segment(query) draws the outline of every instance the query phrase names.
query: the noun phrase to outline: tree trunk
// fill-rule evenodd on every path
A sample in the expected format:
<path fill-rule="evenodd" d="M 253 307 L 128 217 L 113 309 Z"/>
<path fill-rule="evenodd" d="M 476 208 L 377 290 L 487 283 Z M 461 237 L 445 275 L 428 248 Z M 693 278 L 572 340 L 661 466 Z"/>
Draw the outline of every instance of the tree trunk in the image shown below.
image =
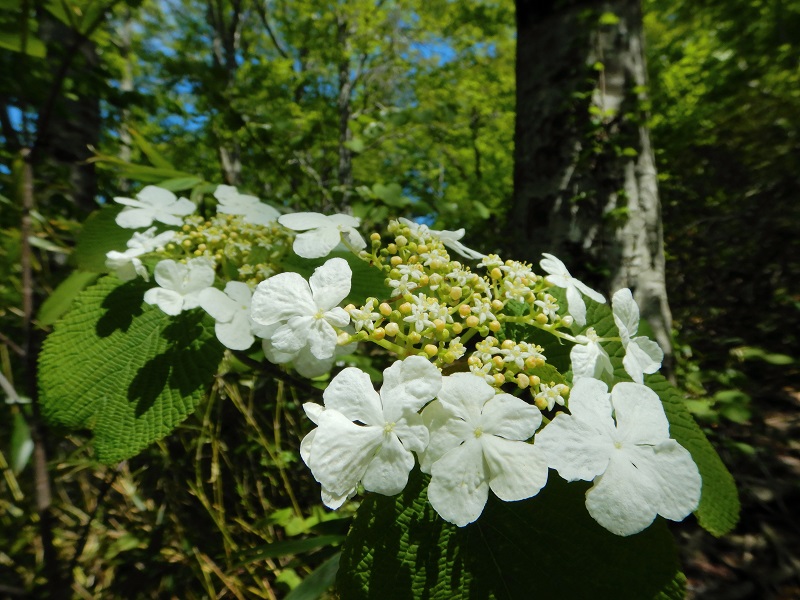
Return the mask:
<path fill-rule="evenodd" d="M 515 136 L 514 200 L 505 229 L 514 254 L 537 264 L 541 252 L 550 252 L 562 259 L 576 276 L 609 294 L 625 286 L 634 292 L 642 314 L 668 358 L 671 354 L 671 316 L 666 294 L 662 224 L 653 152 L 650 143 L 644 99 L 646 76 L 642 42 L 642 18 L 639 0 L 574 0 L 570 2 L 517 0 L 518 45 L 517 50 L 517 118 Z"/>
<path fill-rule="evenodd" d="M 340 16 L 337 25 L 337 42 L 340 55 L 338 66 L 338 96 L 337 101 L 339 138 L 338 143 L 338 183 L 341 190 L 341 207 L 348 206 L 353 183 L 352 166 L 352 152 L 346 143 L 353 137 L 349 125 L 351 114 L 351 100 L 353 85 L 351 74 L 349 27 L 347 17 Z"/>

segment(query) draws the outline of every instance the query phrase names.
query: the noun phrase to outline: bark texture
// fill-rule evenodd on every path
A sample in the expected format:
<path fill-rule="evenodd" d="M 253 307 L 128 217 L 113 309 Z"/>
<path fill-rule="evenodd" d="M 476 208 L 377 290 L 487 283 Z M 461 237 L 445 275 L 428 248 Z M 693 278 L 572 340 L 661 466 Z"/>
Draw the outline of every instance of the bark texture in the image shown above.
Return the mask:
<path fill-rule="evenodd" d="M 515 137 L 514 201 L 505 230 L 513 253 L 537 264 L 542 251 L 559 255 L 575 275 L 609 295 L 621 287 L 631 288 L 646 320 L 668 357 L 671 353 L 671 318 L 665 285 L 663 235 L 655 165 L 646 119 L 646 70 L 642 41 L 642 18 L 639 0 L 574 0 L 570 2 L 517 0 L 518 47 L 517 52 L 517 117 Z"/>

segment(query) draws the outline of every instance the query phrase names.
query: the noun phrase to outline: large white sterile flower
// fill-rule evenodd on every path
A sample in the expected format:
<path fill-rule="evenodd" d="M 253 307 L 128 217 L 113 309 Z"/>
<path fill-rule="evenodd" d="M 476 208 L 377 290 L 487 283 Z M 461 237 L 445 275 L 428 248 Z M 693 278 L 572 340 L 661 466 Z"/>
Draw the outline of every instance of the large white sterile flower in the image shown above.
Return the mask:
<path fill-rule="evenodd" d="M 211 287 L 200 292 L 199 301 L 202 308 L 215 319 L 215 333 L 218 340 L 226 347 L 233 350 L 247 350 L 253 343 L 255 338 L 251 330 L 250 311 L 252 292 L 250 288 L 246 283 L 232 281 L 227 283 L 224 292 L 216 288 Z"/>
<path fill-rule="evenodd" d="M 586 506 L 591 516 L 602 526 L 617 535 L 628 536 L 647 528 L 658 514 L 670 520 L 680 521 L 697 508 L 701 493 L 701 477 L 689 452 L 669 436 L 669 425 L 659 397 L 645 385 L 626 382 L 618 383 L 609 394 L 605 382 L 585 377 L 574 384 L 570 397 L 569 408 L 571 415 L 559 414 L 536 437 L 536 446 L 545 451 L 549 465 L 568 481 L 583 480 L 595 482 L 586 495 Z"/>
<path fill-rule="evenodd" d="M 303 258 L 318 258 L 326 256 L 339 244 L 343 236 L 349 246 L 356 250 L 360 250 L 366 247 L 366 242 L 356 228 L 360 223 L 360 219 L 345 214 L 327 215 L 310 212 L 301 212 L 281 216 L 278 220 L 280 224 L 289 229 L 302 232 L 296 236 L 293 245 L 294 252 Z"/>
<path fill-rule="evenodd" d="M 324 408 L 312 403 L 304 405 L 306 412 L 318 425 L 301 443 L 301 456 L 322 486 L 322 500 L 328 507 L 337 508 L 354 493 L 360 481 L 366 490 L 392 496 L 403 490 L 415 461 L 412 452 L 422 453 L 427 446 L 429 434 L 418 411 L 435 397 L 443 381 L 439 370 L 423 357 L 412 356 L 395 363 L 384 371 L 384 381 L 379 394 L 375 392 L 368 375 L 359 369 L 352 367 L 344 369 L 331 382 L 323 394 Z"/>
<path fill-rule="evenodd" d="M 533 436 L 542 419 L 538 409 L 509 394 L 498 394 L 482 377 L 469 373 L 458 373 L 444 378 L 438 398 L 423 410 L 422 417 L 430 432 L 430 443 L 421 460 L 421 469 L 432 476 L 428 489 L 428 500 L 442 518 L 461 527 L 475 521 L 483 511 L 490 489 L 503 501 L 516 501 L 535 496 L 547 481 L 547 465 L 544 455 L 537 446 L 524 442 Z"/>
<path fill-rule="evenodd" d="M 174 317 L 183 311 L 198 307 L 200 303 L 200 292 L 212 286 L 215 278 L 215 271 L 213 265 L 208 259 L 202 258 L 190 259 L 185 265 L 170 259 L 160 261 L 156 266 L 154 272 L 155 279 L 160 287 L 152 288 L 146 291 L 144 295 L 144 301 L 149 304 L 155 304 L 165 313 Z"/>
<path fill-rule="evenodd" d="M 590 288 L 580 281 L 571 276 L 563 262 L 553 255 L 546 253 L 542 253 L 545 258 L 540 261 L 541 268 L 548 273 L 546 280 L 550 283 L 566 290 L 568 311 L 578 325 L 586 325 L 586 306 L 581 294 L 585 295 L 599 303 L 604 304 L 606 300 L 601 294 Z"/>
<path fill-rule="evenodd" d="M 643 375 L 657 372 L 661 365 L 664 356 L 663 352 L 657 343 L 644 336 L 633 337 L 637 334 L 640 317 L 638 307 L 628 287 L 617 291 L 612 298 L 612 309 L 614 320 L 620 333 L 621 340 L 626 352 L 623 362 L 624 369 L 636 383 L 643 383 Z"/>
<path fill-rule="evenodd" d="M 116 223 L 120 226 L 126 228 L 150 227 L 155 220 L 169 225 L 178 226 L 183 224 L 182 217 L 192 214 L 196 208 L 195 204 L 189 200 L 184 198 L 179 199 L 171 191 L 155 186 L 146 186 L 136 195 L 136 199 L 117 197 L 113 199 L 126 207 L 116 216 Z"/>
<path fill-rule="evenodd" d="M 169 230 L 155 236 L 156 227 L 152 227 L 143 232 L 135 232 L 127 244 L 128 249 L 123 252 L 111 251 L 106 254 L 106 265 L 109 269 L 114 270 L 119 278 L 124 281 L 135 279 L 137 275 L 141 276 L 149 282 L 149 273 L 138 257 L 142 255 L 153 251 L 165 245 L 175 237 L 176 232 Z"/>
<path fill-rule="evenodd" d="M 340 258 L 333 258 L 317 268 L 308 281 L 298 274 L 289 272 L 276 275 L 259 284 L 252 298 L 251 317 L 259 327 L 255 334 L 265 339 L 264 347 L 268 360 L 278 364 L 292 362 L 300 374 L 311 377 L 322 374 L 332 363 L 337 343 L 337 333 L 335 327 L 343 328 L 351 321 L 348 313 L 338 306 L 350 291 L 352 272 L 346 261 Z"/>
<path fill-rule="evenodd" d="M 242 216 L 245 222 L 257 225 L 268 225 L 276 221 L 280 214 L 276 209 L 262 202 L 255 196 L 240 194 L 235 186 L 219 185 L 214 192 L 214 197 L 218 200 L 217 213 L 229 214 Z"/>
<path fill-rule="evenodd" d="M 570 350 L 571 367 L 573 374 L 573 380 L 584 377 L 601 379 L 604 373 L 613 374 L 613 367 L 607 352 L 600 344 L 600 339 L 593 327 L 588 327 L 584 334 L 575 336 L 578 343 Z"/>
<path fill-rule="evenodd" d="M 399 221 L 408 227 L 418 235 L 428 235 L 439 240 L 448 248 L 456 252 L 460 255 L 468 259 L 477 260 L 485 258 L 485 255 L 467 247 L 459 241 L 465 234 L 465 229 L 462 228 L 456 231 L 444 230 L 433 230 L 427 227 L 427 225 L 417 223 L 405 218 L 400 218 Z"/>

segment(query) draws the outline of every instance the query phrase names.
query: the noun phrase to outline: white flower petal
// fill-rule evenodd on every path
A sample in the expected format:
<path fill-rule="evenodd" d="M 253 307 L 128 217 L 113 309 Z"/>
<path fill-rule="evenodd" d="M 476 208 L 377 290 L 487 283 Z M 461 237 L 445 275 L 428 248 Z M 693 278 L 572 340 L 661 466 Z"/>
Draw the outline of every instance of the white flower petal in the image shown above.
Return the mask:
<path fill-rule="evenodd" d="M 473 438 L 460 446 L 448 452 L 431 467 L 432 477 L 428 487 L 428 499 L 434 509 L 443 519 L 460 527 L 464 526 L 475 521 L 481 514 L 488 498 L 489 487 L 483 465 L 483 454 L 481 445 L 477 439 Z"/>
<path fill-rule="evenodd" d="M 320 309 L 327 310 L 337 306 L 350 292 L 351 287 L 352 271 L 347 261 L 341 258 L 332 258 L 316 269 L 309 279 L 309 284 L 314 301 Z"/>
<path fill-rule="evenodd" d="M 319 228 L 330 227 L 331 223 L 330 219 L 325 215 L 319 213 L 309 212 L 301 212 L 282 215 L 278 220 L 280 224 L 289 229 L 296 231 L 304 231 Z"/>
<path fill-rule="evenodd" d="M 307 343 L 307 338 L 315 320 L 311 317 L 294 317 L 287 323 L 279 327 L 271 336 L 270 341 L 274 349 L 281 353 L 293 355 L 297 354 Z"/>
<path fill-rule="evenodd" d="M 644 447 L 644 451 L 635 464 L 640 470 L 648 472 L 652 478 L 656 478 L 656 484 L 660 491 L 657 504 L 658 514 L 673 521 L 680 521 L 696 509 L 701 497 L 702 481 L 698 469 L 689 452 L 676 441 L 671 439 L 652 447 Z"/>
<path fill-rule="evenodd" d="M 133 229 L 137 228 L 148 227 L 153 223 L 153 214 L 151 210 L 140 208 L 125 208 L 116 216 L 115 221 L 120 227 Z"/>
<path fill-rule="evenodd" d="M 307 348 L 303 348 L 298 354 L 292 358 L 292 363 L 296 371 L 302 376 L 308 378 L 313 378 L 318 377 L 330 371 L 333 365 L 334 359 L 333 355 L 327 359 L 317 359 Z"/>
<path fill-rule="evenodd" d="M 385 421 L 380 398 L 367 374 L 356 367 L 347 367 L 333 378 L 323 394 L 325 407 L 336 410 L 352 421 L 359 421 L 366 425 L 383 426 Z"/>
<path fill-rule="evenodd" d="M 313 441 L 310 466 L 315 479 L 334 495 L 346 494 L 358 484 L 383 440 L 384 435 L 382 427 L 358 426 L 336 410 L 326 409 L 320 416 L 320 422 Z"/>
<path fill-rule="evenodd" d="M 631 291 L 627 287 L 616 291 L 612 298 L 612 310 L 615 323 L 620 333 L 624 346 L 627 346 L 630 338 L 636 335 L 638 328 L 640 317 L 638 306 L 634 300 Z"/>
<path fill-rule="evenodd" d="M 293 250 L 298 256 L 311 259 L 327 256 L 341 241 L 341 234 L 337 228 L 333 227 L 324 227 L 297 234 L 293 243 Z"/>
<path fill-rule="evenodd" d="M 657 513 L 657 499 L 659 494 L 649 477 L 642 477 L 637 468 L 623 456 L 612 458 L 604 474 L 595 480 L 595 485 L 586 493 L 586 506 L 591 516 L 602 526 L 616 535 L 627 536 L 640 532 L 651 524 Z"/>
<path fill-rule="evenodd" d="M 311 455 L 313 447 L 313 442 L 318 428 L 313 428 L 302 440 L 300 446 L 300 454 L 301 458 L 306 465 L 310 467 Z M 305 403 L 309 405 L 314 403 Z"/>
<path fill-rule="evenodd" d="M 344 229 L 350 229 L 357 228 L 360 224 L 360 219 L 346 214 L 334 214 L 326 217 L 329 222 Z"/>
<path fill-rule="evenodd" d="M 341 495 L 337 495 L 332 493 L 323 486 L 321 489 L 321 500 L 328 508 L 335 510 L 341 507 L 347 499 L 355 495 L 356 491 L 355 487 Z"/>
<path fill-rule="evenodd" d="M 613 374 L 613 366 L 605 349 L 598 342 L 589 342 L 585 344 L 577 344 L 573 346 L 570 352 L 571 366 L 574 381 L 580 378 L 601 378 L 604 373 Z"/>
<path fill-rule="evenodd" d="M 442 377 L 438 369 L 425 358 L 418 356 L 411 356 L 402 361 L 397 361 L 384 371 L 384 382 L 381 389 L 381 398 L 387 420 L 395 421 L 406 411 L 416 412 L 435 397 L 442 385 Z"/>
<path fill-rule="evenodd" d="M 323 313 L 323 319 L 328 323 L 335 327 L 344 328 L 350 323 L 350 315 L 342 308 L 336 307 Z"/>
<path fill-rule="evenodd" d="M 492 491 L 503 501 L 519 501 L 536 495 L 547 482 L 548 470 L 544 453 L 533 445 L 520 441 L 511 441 L 492 435 L 483 435 L 480 439 L 483 446 L 484 457 L 489 468 L 489 485 Z"/>
<path fill-rule="evenodd" d="M 383 442 L 377 453 L 369 464 L 362 478 L 362 483 L 366 490 L 386 495 L 396 495 L 404 489 L 408 481 L 409 474 L 415 463 L 412 453 L 404 447 L 395 434 L 383 434 Z"/>
<path fill-rule="evenodd" d="M 176 201 L 177 197 L 174 193 L 164 188 L 158 187 L 159 186 L 148 185 L 141 190 L 137 195 L 137 199 L 158 208 L 166 208 Z"/>
<path fill-rule="evenodd" d="M 251 315 L 254 321 L 262 325 L 271 325 L 298 315 L 314 315 L 318 310 L 311 293 L 308 283 L 303 277 L 296 273 L 280 273 L 258 284 L 253 296 L 251 307 Z"/>
<path fill-rule="evenodd" d="M 342 231 L 342 235 L 346 238 L 347 243 L 355 250 L 360 250 L 365 249 L 367 245 L 365 240 L 361 234 L 357 230 L 350 228 Z"/>
<path fill-rule="evenodd" d="M 147 304 L 156 305 L 166 314 L 172 316 L 176 316 L 182 312 L 184 301 L 183 296 L 172 290 L 156 287 L 146 291 L 144 295 L 144 300 Z"/>
<path fill-rule="evenodd" d="M 235 281 L 229 281 L 225 287 L 225 294 L 234 301 L 240 303 L 241 306 L 246 307 L 250 307 L 253 293 L 250 287 L 246 283 Z"/>
<path fill-rule="evenodd" d="M 614 409 L 620 441 L 645 444 L 656 444 L 669 438 L 669 424 L 660 399 L 654 391 L 644 385 L 626 382 L 622 382 L 615 385 L 611 393 L 611 399 Z"/>
<path fill-rule="evenodd" d="M 589 482 L 607 469 L 610 455 L 614 449 L 613 440 L 607 435 L 603 435 L 594 425 L 562 413 L 558 415 L 535 436 L 535 446 L 545 453 L 548 466 L 556 470 L 562 478 L 568 481 L 584 480 Z"/>
<path fill-rule="evenodd" d="M 337 336 L 336 332 L 331 325 L 322 319 L 312 319 L 307 332 L 307 341 L 311 354 L 319 360 L 325 360 L 334 356 L 337 343 Z M 289 321 L 289 323 L 296 321 L 302 318 L 296 318 Z M 294 329 L 298 325 L 293 325 Z"/>
<path fill-rule="evenodd" d="M 310 402 L 305 402 L 302 406 L 307 416 L 314 424 L 318 425 L 321 413 L 325 410 L 324 406 L 316 403 Z"/>
<path fill-rule="evenodd" d="M 623 360 L 623 365 L 626 371 L 636 383 L 643 383 L 643 376 L 645 373 L 650 374 L 657 372 L 661 365 L 663 358 L 663 352 L 658 344 L 654 341 L 642 336 L 631 339 L 626 348 L 626 354 Z"/>
<path fill-rule="evenodd" d="M 586 305 L 580 293 L 573 285 L 566 286 L 566 294 L 569 314 L 574 318 L 575 323 L 581 326 L 586 325 Z"/>
<path fill-rule="evenodd" d="M 596 302 L 601 304 L 605 304 L 606 300 L 604 296 L 600 293 L 591 288 L 582 282 L 578 280 L 573 278 L 572 283 L 576 289 L 588 297 Z"/>
<path fill-rule="evenodd" d="M 511 440 L 527 440 L 531 438 L 541 423 L 542 419 L 541 413 L 535 406 L 531 405 L 516 397 L 509 394 L 502 393 L 496 395 L 485 404 L 481 419 L 481 427 L 483 432 Z"/>
<path fill-rule="evenodd" d="M 457 373 L 442 378 L 442 389 L 438 395 L 438 400 L 451 406 L 457 415 L 469 423 L 474 423 L 477 427 L 484 404 L 494 397 L 495 391 L 482 377 L 469 373 Z"/>
<path fill-rule="evenodd" d="M 430 474 L 432 465 L 449 451 L 458 446 L 472 434 L 472 429 L 467 423 L 457 416 L 451 405 L 435 400 L 425 407 L 421 414 L 423 422 L 430 432 L 429 442 L 424 453 L 420 458 L 420 467 L 423 472 Z"/>
<path fill-rule="evenodd" d="M 240 311 L 234 315 L 232 320 L 228 322 L 219 322 L 215 323 L 215 333 L 218 340 L 227 348 L 234 350 L 246 350 L 250 348 L 255 340 L 251 332 L 249 319 L 247 314 Z"/>
<path fill-rule="evenodd" d="M 589 424 L 595 424 L 599 431 L 610 432 L 613 426 L 611 396 L 608 392 L 608 387 L 604 382 L 590 378 L 580 379 L 575 383 L 570 394 L 569 405 L 570 413 L 575 417 Z"/>
<path fill-rule="evenodd" d="M 392 432 L 393 431 L 407 449 L 422 454 L 426 449 L 428 445 L 430 437 L 430 433 L 428 429 L 425 425 L 421 416 L 416 413 L 410 413 L 395 422 Z"/>
<path fill-rule="evenodd" d="M 218 322 L 225 323 L 230 322 L 233 318 L 237 310 L 237 304 L 222 291 L 216 288 L 209 287 L 203 290 L 199 295 L 200 307 Z"/>

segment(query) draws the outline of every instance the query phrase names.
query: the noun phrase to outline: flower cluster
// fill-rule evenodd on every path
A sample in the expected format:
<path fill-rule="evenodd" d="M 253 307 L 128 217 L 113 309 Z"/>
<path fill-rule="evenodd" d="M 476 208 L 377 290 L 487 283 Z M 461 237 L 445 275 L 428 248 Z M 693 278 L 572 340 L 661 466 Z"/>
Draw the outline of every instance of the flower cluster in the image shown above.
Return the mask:
<path fill-rule="evenodd" d="M 690 454 L 669 436 L 669 425 L 658 395 L 645 385 L 645 375 L 658 371 L 664 354 L 655 342 L 639 334 L 639 310 L 628 288 L 614 293 L 610 310 L 618 335 L 598 334 L 595 315 L 606 298 L 573 277 L 559 258 L 545 253 L 538 275 L 532 265 L 474 251 L 461 242 L 464 231 L 439 231 L 403 218 L 388 224 L 389 242 L 376 233 L 366 241 L 358 231 L 359 220 L 349 215 L 285 214 L 227 185 L 216 188 L 217 212 L 208 218 L 194 215 L 194 203 L 149 185 L 133 199 L 116 199 L 125 206 L 118 218 L 119 226 L 149 228 L 134 234 L 125 251 L 108 253 L 107 264 L 122 279 L 150 276 L 150 260 L 156 285 L 143 298 L 171 316 L 200 307 L 214 319 L 217 339 L 232 351 L 248 351 L 259 338 L 266 361 L 294 368 L 301 376 L 318 377 L 330 372 L 338 355 L 352 351 L 357 343 L 374 343 L 395 357 L 377 393 L 366 373 L 351 366 L 341 371 L 326 385 L 322 404 L 306 403 L 303 409 L 316 426 L 301 442 L 301 457 L 321 486 L 322 502 L 335 510 L 361 489 L 392 496 L 403 489 L 416 462 L 429 477 L 428 500 L 442 518 L 461 527 L 477 520 L 491 491 L 504 502 L 532 498 L 546 485 L 549 467 L 571 482 L 579 479 L 594 482 L 586 497 L 587 510 L 602 526 L 619 535 L 631 535 L 647 527 L 657 515 L 679 521 L 698 506 L 702 481 Z M 353 271 L 359 262 L 381 270 L 385 285 L 368 298 L 351 298 Z M 352 253 L 352 261 L 335 256 L 316 268 L 309 278 L 281 268 L 290 244 L 296 254 L 309 260 L 327 257 L 336 247 Z M 564 374 L 549 363 L 547 349 L 570 344 L 570 371 Z M 611 357 L 623 349 L 622 367 L 631 381 L 621 381 Z M 154 221 L 178 228 L 159 232 Z"/>

